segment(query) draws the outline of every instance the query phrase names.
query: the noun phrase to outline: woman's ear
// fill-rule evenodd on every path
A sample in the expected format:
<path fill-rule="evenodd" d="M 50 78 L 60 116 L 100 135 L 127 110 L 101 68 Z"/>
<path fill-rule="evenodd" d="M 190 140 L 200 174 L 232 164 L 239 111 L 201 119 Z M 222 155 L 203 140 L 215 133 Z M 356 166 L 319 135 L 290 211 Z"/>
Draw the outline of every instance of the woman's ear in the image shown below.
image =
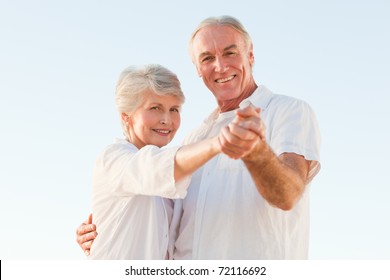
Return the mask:
<path fill-rule="evenodd" d="M 129 117 L 126 113 L 122 112 L 121 115 L 121 120 L 124 122 L 128 122 L 129 118 Z"/>

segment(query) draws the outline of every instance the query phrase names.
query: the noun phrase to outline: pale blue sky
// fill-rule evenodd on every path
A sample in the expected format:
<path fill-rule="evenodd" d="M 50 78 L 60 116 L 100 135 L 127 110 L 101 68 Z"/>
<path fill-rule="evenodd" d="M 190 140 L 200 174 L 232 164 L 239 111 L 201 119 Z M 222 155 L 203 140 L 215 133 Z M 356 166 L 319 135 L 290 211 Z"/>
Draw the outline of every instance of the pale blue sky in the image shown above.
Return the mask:
<path fill-rule="evenodd" d="M 75 229 L 90 213 L 91 176 L 93 161 L 101 149 L 122 133 L 114 104 L 114 85 L 121 70 L 130 64 L 161 63 L 178 74 L 187 98 L 182 115 L 182 127 L 173 144 L 179 144 L 185 135 L 200 123 L 216 105 L 213 97 L 198 77 L 187 53 L 187 42 L 192 31 L 201 20 L 209 16 L 228 14 L 237 17 L 246 26 L 254 42 L 255 61 L 254 75 L 258 84 L 263 84 L 276 93 L 290 95 L 307 101 L 316 112 L 322 133 L 322 170 L 314 180 L 311 189 L 311 259 L 390 259 L 390 185 L 389 181 L 390 135 L 388 121 L 390 117 L 390 3 L 384 0 L 350 1 L 261 1 L 204 1 L 112 1 L 54 1 L 0 0 L 0 222 L 0 259 L 84 259 L 75 241 Z"/>

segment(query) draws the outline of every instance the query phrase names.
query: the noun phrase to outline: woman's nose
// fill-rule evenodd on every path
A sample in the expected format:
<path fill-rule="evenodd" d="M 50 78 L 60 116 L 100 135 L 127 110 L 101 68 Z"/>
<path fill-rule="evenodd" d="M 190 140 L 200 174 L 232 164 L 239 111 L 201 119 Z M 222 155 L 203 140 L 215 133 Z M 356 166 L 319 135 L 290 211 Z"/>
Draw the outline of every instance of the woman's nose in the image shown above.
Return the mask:
<path fill-rule="evenodd" d="M 162 114 L 160 121 L 160 123 L 166 125 L 166 124 L 170 124 L 171 120 L 170 114 L 169 113 L 166 113 Z"/>

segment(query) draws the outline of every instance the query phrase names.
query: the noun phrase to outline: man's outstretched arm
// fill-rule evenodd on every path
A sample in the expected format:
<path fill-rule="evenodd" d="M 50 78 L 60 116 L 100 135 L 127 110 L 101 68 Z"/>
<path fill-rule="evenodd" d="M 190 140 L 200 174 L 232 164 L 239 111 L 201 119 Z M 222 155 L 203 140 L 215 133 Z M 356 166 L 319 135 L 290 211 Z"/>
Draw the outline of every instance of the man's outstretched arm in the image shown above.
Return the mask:
<path fill-rule="evenodd" d="M 85 221 L 77 228 L 76 233 L 76 238 L 77 242 L 81 248 L 87 256 L 90 254 L 90 250 L 93 242 L 97 235 L 96 228 L 96 224 L 95 226 L 92 222 L 92 215 L 91 213 L 86 221 Z"/>

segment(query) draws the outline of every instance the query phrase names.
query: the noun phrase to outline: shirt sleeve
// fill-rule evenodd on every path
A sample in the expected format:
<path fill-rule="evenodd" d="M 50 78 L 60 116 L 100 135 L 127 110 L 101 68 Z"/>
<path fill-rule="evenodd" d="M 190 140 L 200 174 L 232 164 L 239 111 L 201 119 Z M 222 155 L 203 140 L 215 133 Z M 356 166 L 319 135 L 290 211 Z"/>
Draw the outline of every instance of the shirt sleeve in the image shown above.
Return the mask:
<path fill-rule="evenodd" d="M 283 153 L 295 153 L 304 156 L 306 160 L 310 161 L 309 173 L 308 175 L 309 181 L 317 174 L 320 168 L 320 150 L 321 140 L 319 128 L 315 114 L 311 107 L 306 102 L 299 100 L 292 100 L 280 106 L 273 119 L 274 123 L 270 135 L 270 144 L 277 156 Z"/>
<path fill-rule="evenodd" d="M 106 150 L 97 161 L 94 173 L 95 183 L 109 185 L 109 189 L 112 194 L 119 196 L 127 196 L 136 194 L 143 195 L 160 196 L 168 198 L 181 198 L 185 197 L 190 180 L 190 176 L 183 179 L 177 182 L 174 179 L 174 158 L 179 147 L 168 148 L 162 149 L 152 145 L 148 145 L 137 151 L 130 149 L 124 145 L 118 145 Z M 100 179 L 100 183 L 95 181 Z"/>

